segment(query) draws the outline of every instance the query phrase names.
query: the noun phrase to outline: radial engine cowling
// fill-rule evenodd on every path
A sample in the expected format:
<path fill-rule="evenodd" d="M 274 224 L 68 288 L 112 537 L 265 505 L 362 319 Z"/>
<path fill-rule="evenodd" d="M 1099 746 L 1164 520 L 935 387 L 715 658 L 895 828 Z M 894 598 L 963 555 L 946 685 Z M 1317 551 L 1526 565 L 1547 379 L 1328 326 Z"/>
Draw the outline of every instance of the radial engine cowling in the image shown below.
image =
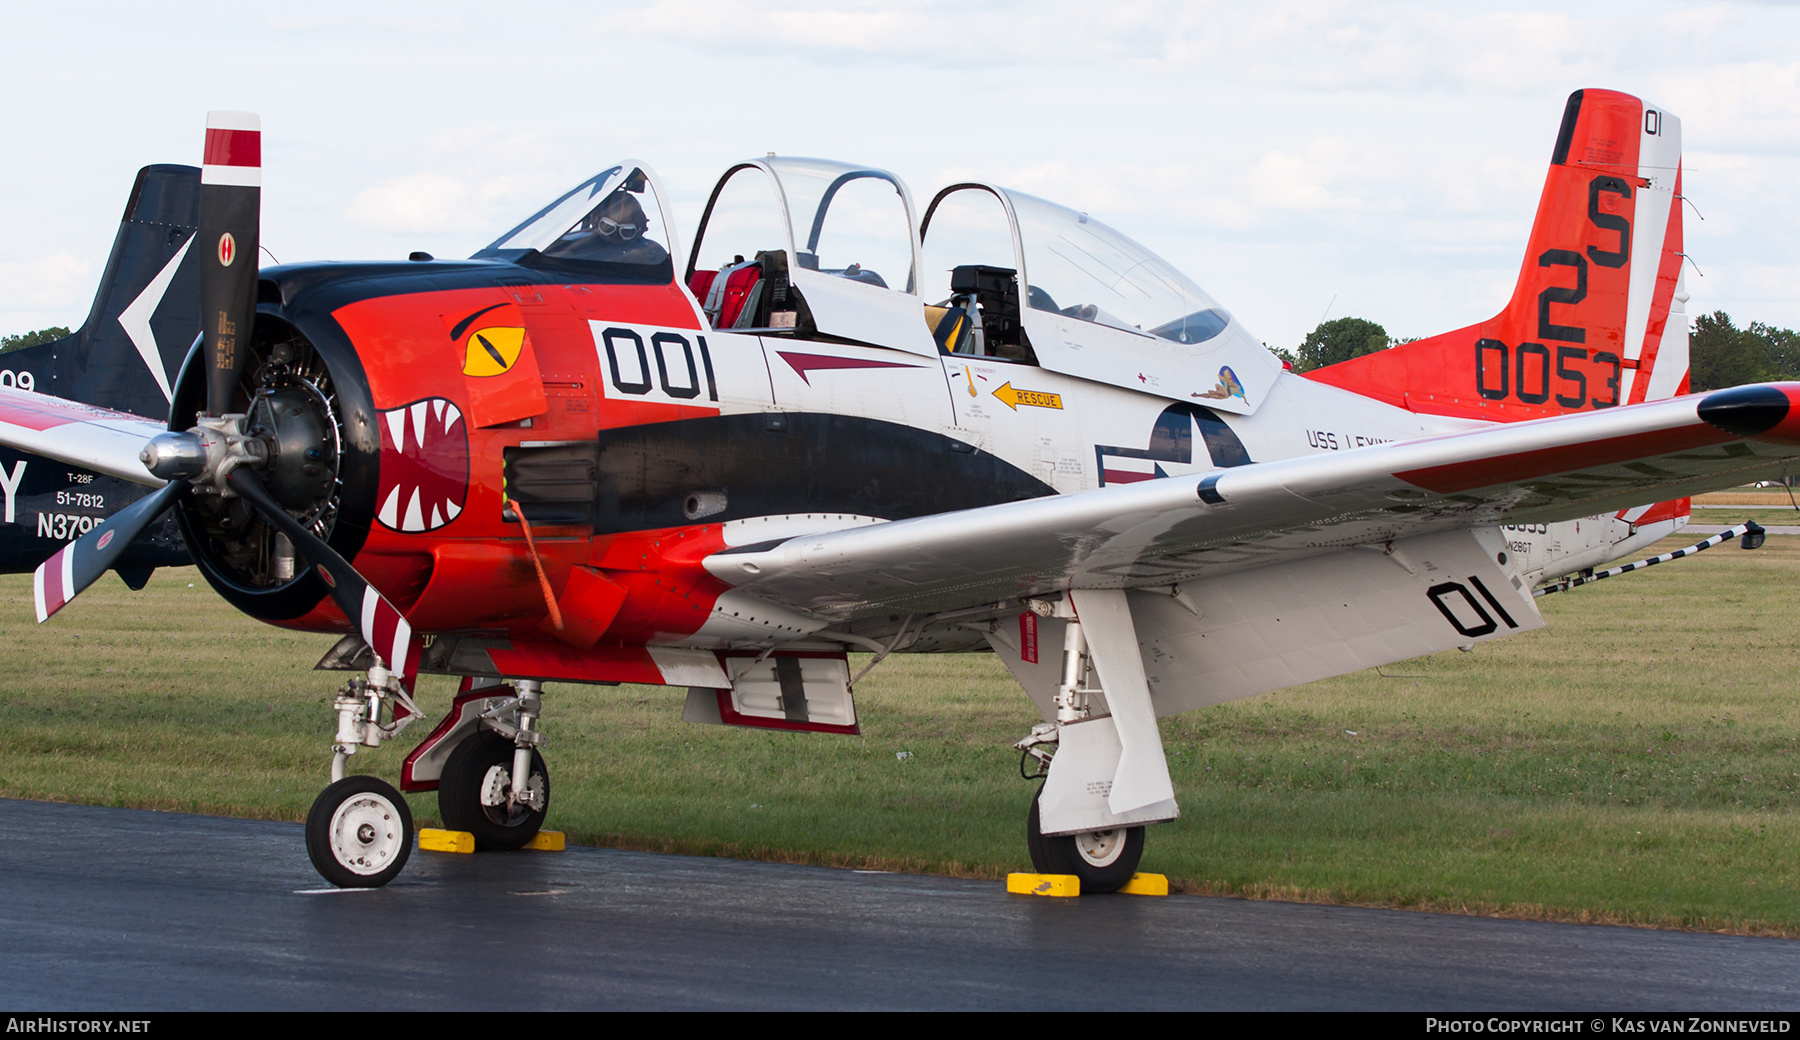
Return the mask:
<path fill-rule="evenodd" d="M 259 473 L 269 493 L 287 512 L 352 561 L 367 537 L 374 513 L 381 450 L 366 375 L 350 343 L 334 328 L 307 333 L 267 305 L 259 310 L 232 410 L 245 413 L 244 432 L 257 440 L 264 457 Z M 278 622 L 303 616 L 327 597 L 329 590 L 315 571 L 296 558 L 291 542 L 238 497 L 222 495 L 215 487 L 198 487 L 179 498 L 174 512 L 192 558 L 210 584 L 236 608 L 261 620 Z M 206 401 L 205 373 L 196 351 L 179 375 L 171 408 L 171 429 L 191 430 Z"/>

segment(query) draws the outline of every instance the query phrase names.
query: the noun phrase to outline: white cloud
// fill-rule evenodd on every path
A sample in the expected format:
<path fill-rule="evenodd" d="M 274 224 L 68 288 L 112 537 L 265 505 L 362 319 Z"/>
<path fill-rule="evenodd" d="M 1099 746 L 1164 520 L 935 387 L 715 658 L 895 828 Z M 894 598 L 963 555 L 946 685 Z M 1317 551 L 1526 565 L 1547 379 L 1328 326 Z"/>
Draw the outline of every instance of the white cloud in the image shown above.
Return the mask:
<path fill-rule="evenodd" d="M 385 231 L 437 232 L 471 230 L 476 223 L 471 217 L 478 188 L 467 181 L 428 172 L 399 177 L 363 191 L 355 196 L 345 215 L 362 226 Z"/>
<path fill-rule="evenodd" d="M 43 321 L 47 324 L 77 324 L 88 308 L 96 288 L 96 276 L 93 264 L 66 252 L 58 252 L 33 261 L 0 263 L 0 314 L 7 315 L 8 324 Z"/>
<path fill-rule="evenodd" d="M 305 18 L 286 16 L 275 16 L 266 20 L 267 27 L 283 32 L 310 32 L 344 30 L 385 30 L 409 33 L 460 33 L 464 27 L 460 18 L 426 19 L 381 18 L 364 16 L 343 17 Z"/>

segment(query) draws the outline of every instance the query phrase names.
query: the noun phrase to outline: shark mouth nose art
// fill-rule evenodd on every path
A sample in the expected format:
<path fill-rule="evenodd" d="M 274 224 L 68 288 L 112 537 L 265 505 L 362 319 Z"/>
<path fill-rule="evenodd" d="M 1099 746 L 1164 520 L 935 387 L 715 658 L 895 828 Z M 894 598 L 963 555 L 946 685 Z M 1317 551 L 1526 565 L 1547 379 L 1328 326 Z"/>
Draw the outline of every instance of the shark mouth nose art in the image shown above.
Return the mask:
<path fill-rule="evenodd" d="M 464 416 L 455 404 L 443 398 L 428 398 L 380 413 L 381 457 L 377 520 L 390 529 L 410 533 L 431 531 L 447 524 L 462 512 L 467 492 L 468 470 L 468 444 Z"/>

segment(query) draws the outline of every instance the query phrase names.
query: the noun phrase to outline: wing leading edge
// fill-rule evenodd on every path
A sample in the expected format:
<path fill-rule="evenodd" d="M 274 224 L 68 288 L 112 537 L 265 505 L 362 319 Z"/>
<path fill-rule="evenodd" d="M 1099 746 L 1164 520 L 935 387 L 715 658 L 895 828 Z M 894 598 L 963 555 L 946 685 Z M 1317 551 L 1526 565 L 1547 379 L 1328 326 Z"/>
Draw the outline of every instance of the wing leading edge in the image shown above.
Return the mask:
<path fill-rule="evenodd" d="M 1383 544 L 1428 533 L 1509 523 L 1565 520 L 1729 486 L 1772 473 L 1800 456 L 1800 383 L 1759 385 L 1394 443 L 974 509 L 723 551 L 705 561 L 714 576 L 760 598 L 838 620 L 878 613 L 940 611 L 1072 588 L 1145 588 L 1357 546 Z"/>
<path fill-rule="evenodd" d="M 0 444 L 151 487 L 161 487 L 165 482 L 149 473 L 138 456 L 147 441 L 167 428 L 161 421 L 29 391 L 0 386 Z"/>

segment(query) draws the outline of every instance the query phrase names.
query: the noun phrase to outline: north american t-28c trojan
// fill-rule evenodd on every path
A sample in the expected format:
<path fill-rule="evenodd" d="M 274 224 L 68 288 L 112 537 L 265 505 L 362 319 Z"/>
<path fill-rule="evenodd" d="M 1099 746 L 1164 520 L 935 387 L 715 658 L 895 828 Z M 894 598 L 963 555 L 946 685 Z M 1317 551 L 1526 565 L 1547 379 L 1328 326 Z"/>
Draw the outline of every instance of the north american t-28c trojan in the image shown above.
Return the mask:
<path fill-rule="evenodd" d="M 858 731 L 848 652 L 994 652 L 1045 719 L 1017 744 L 1044 781 L 1028 811 L 1028 849 L 1039 871 L 1077 874 L 1086 892 L 1118 889 L 1138 867 L 1146 826 L 1178 816 L 1157 717 L 1541 627 L 1533 587 L 1635 552 L 1685 525 L 1689 494 L 1789 472 L 1800 452 L 1800 384 L 1758 385 L 1688 396 L 1679 124 L 1667 111 L 1615 91 L 1585 90 L 1569 97 L 1514 295 L 1492 320 L 1297 376 L 1186 276 L 1090 216 L 984 182 L 949 185 L 918 215 L 904 183 L 878 168 L 770 155 L 728 169 L 684 252 L 652 169 L 627 160 L 588 179 L 467 260 L 259 265 L 260 123 L 251 114 L 212 113 L 202 169 L 151 166 L 140 174 L 93 316 L 79 333 L 0 372 L 0 461 L 10 525 L 38 524 L 36 598 L 42 621 L 111 568 L 135 584 L 183 550 L 222 597 L 252 617 L 291 628 L 346 633 L 320 665 L 354 673 L 338 696 L 332 776 L 305 828 L 312 862 L 335 885 L 380 886 L 402 870 L 415 836 L 401 793 L 346 766 L 421 716 L 409 692 L 421 672 L 464 678 L 451 710 L 404 762 L 402 788 L 437 791 L 443 820 L 489 849 L 520 848 L 540 829 L 550 797 L 541 726 L 544 682 L 683 685 L 688 721 L 834 733 Z M 49 495 L 71 519 L 45 532 Z"/>

